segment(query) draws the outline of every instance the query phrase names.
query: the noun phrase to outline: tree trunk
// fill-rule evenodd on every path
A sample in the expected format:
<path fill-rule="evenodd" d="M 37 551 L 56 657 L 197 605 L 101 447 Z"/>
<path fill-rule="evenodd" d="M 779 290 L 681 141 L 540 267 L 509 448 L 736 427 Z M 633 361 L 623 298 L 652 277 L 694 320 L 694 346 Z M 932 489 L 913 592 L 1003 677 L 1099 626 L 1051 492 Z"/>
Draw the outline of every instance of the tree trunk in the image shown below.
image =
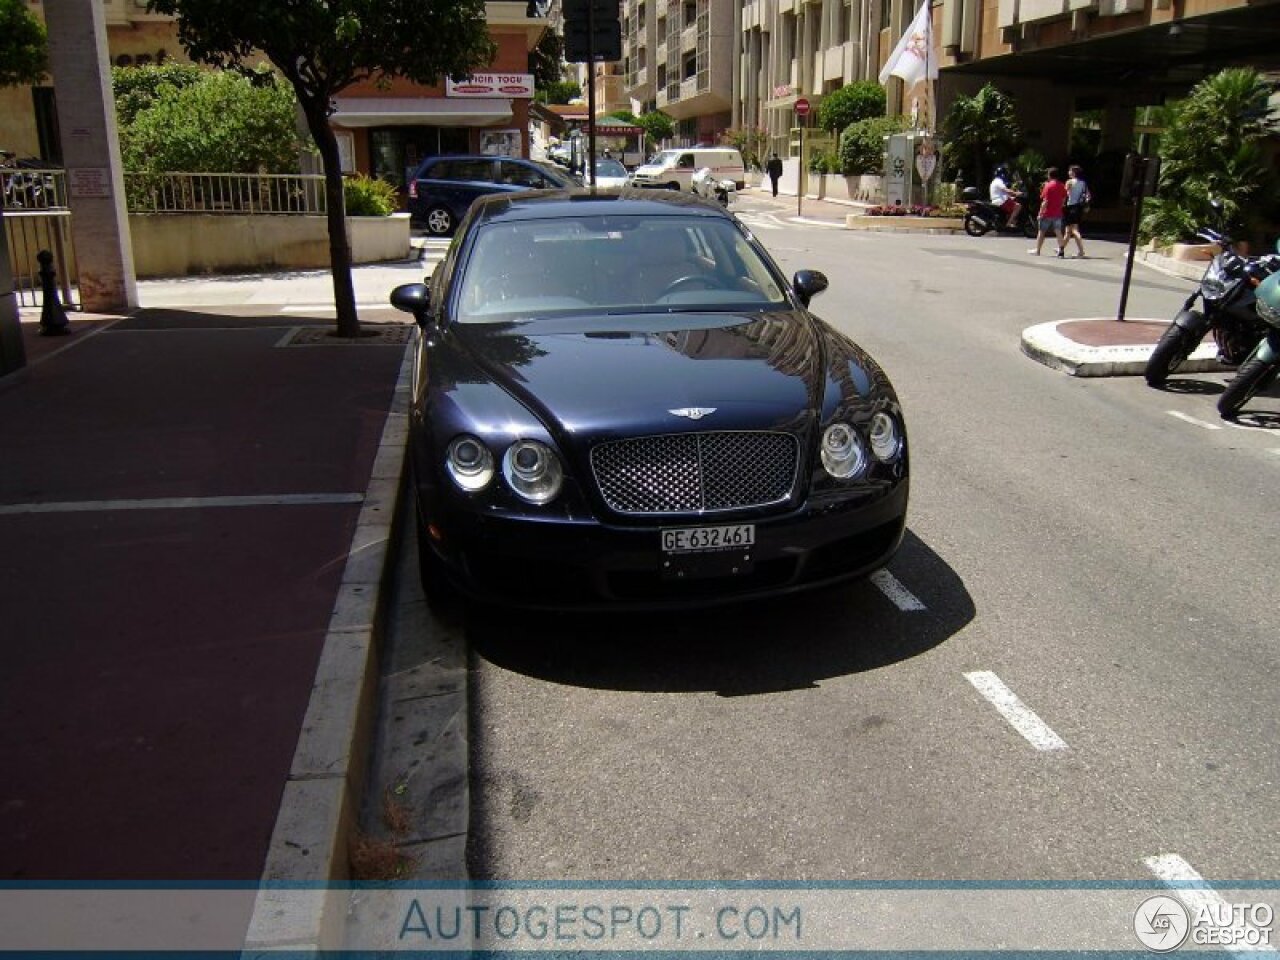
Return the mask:
<path fill-rule="evenodd" d="M 351 271 L 351 253 L 346 231 L 344 195 L 340 157 L 335 134 L 330 126 L 324 105 L 304 104 L 303 108 L 312 137 L 319 149 L 325 178 L 326 209 L 338 336 L 352 338 L 360 336 L 361 330 L 356 308 Z"/>

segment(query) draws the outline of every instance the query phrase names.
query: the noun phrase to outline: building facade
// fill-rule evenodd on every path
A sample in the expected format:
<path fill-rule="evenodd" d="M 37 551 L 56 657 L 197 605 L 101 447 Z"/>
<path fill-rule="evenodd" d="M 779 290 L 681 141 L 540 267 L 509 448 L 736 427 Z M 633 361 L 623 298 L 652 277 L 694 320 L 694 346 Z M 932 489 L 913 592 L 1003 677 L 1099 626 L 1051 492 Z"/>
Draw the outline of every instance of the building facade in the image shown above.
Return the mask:
<path fill-rule="evenodd" d="M 381 177 L 399 186 L 423 158 L 441 153 L 494 152 L 529 156 L 529 108 L 533 95 L 533 79 L 529 71 L 529 54 L 549 25 L 541 9 L 522 0 L 490 0 L 486 5 L 486 20 L 497 54 L 474 84 L 444 82 L 428 88 L 398 78 L 381 86 L 371 80 L 350 87 L 337 98 L 332 124 L 338 137 L 344 169 Z M 171 17 L 146 12 L 146 0 L 102 0 L 109 56 L 115 67 L 187 60 Z M 61 162 L 60 139 L 52 86 L 0 88 L 0 147 L 22 157 L 37 157 L 55 163 Z M 26 0 L 33 13 L 42 18 L 45 0 Z"/>
<path fill-rule="evenodd" d="M 659 109 L 677 121 L 676 140 L 681 145 L 718 143 L 723 133 L 732 126 L 736 50 L 739 46 L 734 27 L 739 8 L 736 0 L 622 0 L 624 94 L 641 113 Z"/>

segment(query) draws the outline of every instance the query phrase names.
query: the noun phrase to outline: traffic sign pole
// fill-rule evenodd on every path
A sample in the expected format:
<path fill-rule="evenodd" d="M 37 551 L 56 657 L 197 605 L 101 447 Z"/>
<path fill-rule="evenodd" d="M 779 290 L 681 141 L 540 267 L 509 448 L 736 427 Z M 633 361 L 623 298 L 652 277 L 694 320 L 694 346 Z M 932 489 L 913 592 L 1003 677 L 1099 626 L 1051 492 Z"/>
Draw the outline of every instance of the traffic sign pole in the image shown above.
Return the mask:
<path fill-rule="evenodd" d="M 810 111 L 810 104 L 806 98 L 798 98 L 795 102 L 793 108 L 795 113 L 799 119 L 799 165 L 797 179 L 797 217 L 801 217 L 801 208 L 804 191 L 805 169 L 805 160 L 803 143 L 805 126 L 807 122 L 807 117 Z"/>

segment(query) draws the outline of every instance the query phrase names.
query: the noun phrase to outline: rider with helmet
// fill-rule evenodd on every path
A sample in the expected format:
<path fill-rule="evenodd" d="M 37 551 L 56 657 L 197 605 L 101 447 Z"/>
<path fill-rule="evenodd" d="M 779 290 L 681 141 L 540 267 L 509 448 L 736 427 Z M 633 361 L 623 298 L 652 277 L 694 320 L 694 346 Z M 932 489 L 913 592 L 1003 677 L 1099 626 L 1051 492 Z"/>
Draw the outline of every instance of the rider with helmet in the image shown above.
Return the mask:
<path fill-rule="evenodd" d="M 1005 216 L 1005 223 L 1013 223 L 1022 208 L 1018 194 L 1011 188 L 1009 171 L 1004 165 L 1000 165 L 995 168 L 994 175 L 989 187 L 990 197 L 990 202 L 1001 209 Z"/>

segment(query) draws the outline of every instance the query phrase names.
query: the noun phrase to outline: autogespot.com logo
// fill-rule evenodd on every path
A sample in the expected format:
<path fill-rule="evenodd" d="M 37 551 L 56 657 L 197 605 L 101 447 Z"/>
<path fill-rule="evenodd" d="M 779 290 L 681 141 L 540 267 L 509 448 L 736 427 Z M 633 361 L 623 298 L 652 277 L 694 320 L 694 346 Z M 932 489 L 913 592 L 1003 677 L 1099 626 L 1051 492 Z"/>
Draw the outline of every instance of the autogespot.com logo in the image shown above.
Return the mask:
<path fill-rule="evenodd" d="M 1154 952 L 1167 952 L 1178 948 L 1185 940 L 1190 928 L 1190 917 L 1181 902 L 1169 896 L 1157 895 L 1147 899 L 1137 909 L 1134 919 L 1135 934 L 1144 947 Z"/>

